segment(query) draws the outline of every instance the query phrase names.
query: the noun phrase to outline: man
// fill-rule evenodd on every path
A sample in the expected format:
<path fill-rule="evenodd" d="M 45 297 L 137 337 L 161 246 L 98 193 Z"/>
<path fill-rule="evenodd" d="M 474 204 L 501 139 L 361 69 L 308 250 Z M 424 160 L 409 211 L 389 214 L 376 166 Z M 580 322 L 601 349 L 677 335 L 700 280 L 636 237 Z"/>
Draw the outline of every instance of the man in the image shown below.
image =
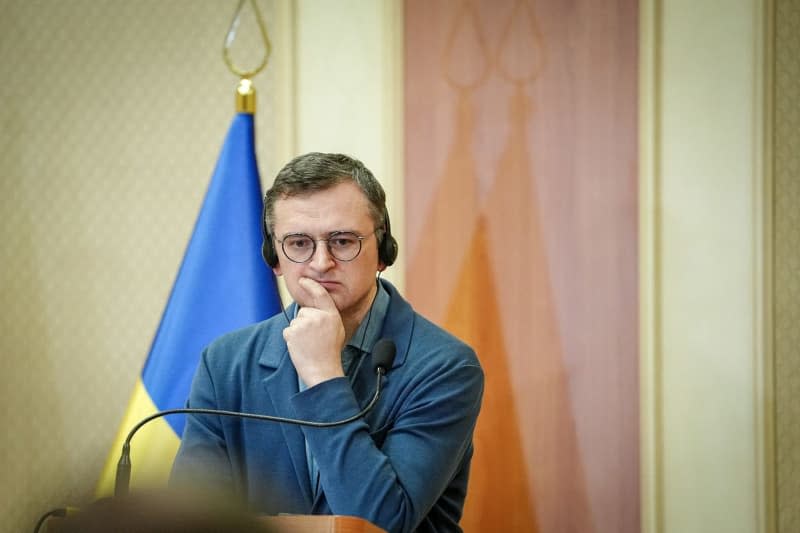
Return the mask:
<path fill-rule="evenodd" d="M 472 349 L 416 313 L 390 283 L 380 279 L 380 273 L 396 259 L 397 245 L 391 233 L 384 190 L 362 162 L 340 154 L 311 153 L 293 159 L 280 171 L 265 197 L 264 258 L 277 275 L 282 276 L 295 303 L 283 314 L 218 339 L 203 352 L 188 402 L 188 407 L 222 409 L 325 422 L 345 419 L 357 413 L 373 397 L 376 381 L 371 362 L 373 347 L 379 339 L 390 339 L 396 345 L 396 357 L 386 377 L 380 400 L 364 418 L 337 427 L 319 428 L 213 416 L 190 416 L 173 469 L 173 481 L 200 481 L 240 492 L 259 512 L 271 513 L 358 515 L 389 531 L 458 531 L 473 450 L 472 437 L 483 393 L 483 373 Z"/>

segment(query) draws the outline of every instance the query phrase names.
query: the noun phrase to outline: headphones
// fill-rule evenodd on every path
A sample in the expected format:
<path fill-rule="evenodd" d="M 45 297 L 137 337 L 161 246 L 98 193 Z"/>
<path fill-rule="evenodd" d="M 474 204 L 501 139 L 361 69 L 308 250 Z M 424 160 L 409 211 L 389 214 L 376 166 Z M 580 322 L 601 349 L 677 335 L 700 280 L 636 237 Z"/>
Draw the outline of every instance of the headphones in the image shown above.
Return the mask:
<path fill-rule="evenodd" d="M 390 222 L 388 213 L 388 209 L 384 208 L 383 216 L 385 223 L 385 232 L 382 239 L 378 244 L 378 256 L 380 261 L 387 267 L 392 265 L 396 260 L 398 253 L 398 243 L 391 233 Z M 266 222 L 266 202 L 265 200 L 261 218 L 262 222 L 262 235 L 263 239 L 262 250 L 262 256 L 267 265 L 272 268 L 277 267 L 279 262 L 273 239 Z"/>

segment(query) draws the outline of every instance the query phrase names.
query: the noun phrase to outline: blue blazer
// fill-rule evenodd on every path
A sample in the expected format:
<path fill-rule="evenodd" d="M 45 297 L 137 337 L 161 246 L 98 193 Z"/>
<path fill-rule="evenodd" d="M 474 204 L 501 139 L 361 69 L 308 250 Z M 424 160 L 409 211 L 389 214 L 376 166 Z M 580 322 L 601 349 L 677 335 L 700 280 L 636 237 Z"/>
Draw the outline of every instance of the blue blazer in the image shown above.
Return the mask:
<path fill-rule="evenodd" d="M 390 283 L 380 280 L 391 297 L 380 337 L 394 340 L 398 353 L 385 379 L 380 400 L 365 418 L 339 427 L 319 428 L 215 416 L 189 416 L 180 448 L 173 467 L 172 482 L 200 482 L 242 494 L 259 513 L 331 514 L 360 516 L 389 531 L 458 531 L 467 487 L 470 461 L 473 453 L 472 436 L 482 399 L 484 376 L 474 350 L 415 312 Z M 335 421 L 353 415 L 370 401 L 377 383 L 369 352 L 354 376 L 333 379 L 298 393 L 298 378 L 282 336 L 287 321 L 281 313 L 268 320 L 221 337 L 204 350 L 192 387 L 187 407 L 232 410 L 319 421 Z M 311 481 L 306 453 L 306 442 L 317 464 L 320 476 Z"/>

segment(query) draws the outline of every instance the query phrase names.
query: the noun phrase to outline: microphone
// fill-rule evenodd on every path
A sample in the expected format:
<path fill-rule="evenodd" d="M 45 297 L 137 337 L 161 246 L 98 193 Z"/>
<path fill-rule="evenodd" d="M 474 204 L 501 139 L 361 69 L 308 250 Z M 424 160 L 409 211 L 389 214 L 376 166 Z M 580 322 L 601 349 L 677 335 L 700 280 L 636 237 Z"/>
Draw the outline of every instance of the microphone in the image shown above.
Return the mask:
<path fill-rule="evenodd" d="M 129 432 L 123 444 L 120 459 L 117 466 L 115 485 L 115 496 L 124 496 L 128 494 L 129 490 L 131 468 L 130 451 L 130 443 L 135 433 L 146 424 L 155 419 L 174 414 L 197 414 L 234 417 L 286 423 L 298 425 L 323 428 L 344 425 L 363 417 L 373 408 L 380 396 L 382 379 L 391 367 L 396 354 L 396 346 L 392 340 L 384 338 L 376 342 L 373 348 L 373 367 L 377 377 L 375 393 L 369 403 L 359 412 L 345 419 L 329 422 L 311 421 L 251 413 L 212 409 L 198 408 L 177 408 L 157 412 L 141 420 Z"/>
<path fill-rule="evenodd" d="M 373 368 L 376 373 L 384 376 L 392 366 L 396 353 L 396 347 L 394 342 L 390 339 L 383 338 L 377 341 L 373 348 Z"/>

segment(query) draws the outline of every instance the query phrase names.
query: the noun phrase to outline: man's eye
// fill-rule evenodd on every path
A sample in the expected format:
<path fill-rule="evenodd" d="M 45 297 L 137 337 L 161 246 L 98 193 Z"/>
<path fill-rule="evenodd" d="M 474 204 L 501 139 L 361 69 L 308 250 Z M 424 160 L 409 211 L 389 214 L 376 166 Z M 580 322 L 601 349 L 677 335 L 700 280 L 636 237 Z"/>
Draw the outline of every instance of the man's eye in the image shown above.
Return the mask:
<path fill-rule="evenodd" d="M 338 235 L 338 236 L 331 238 L 329 242 L 333 246 L 337 248 L 346 248 L 355 245 L 357 239 L 353 236 L 342 235 Z"/>
<path fill-rule="evenodd" d="M 308 248 L 312 246 L 312 242 L 310 238 L 304 237 L 291 237 L 286 239 L 286 245 L 291 248 L 300 250 Z"/>

